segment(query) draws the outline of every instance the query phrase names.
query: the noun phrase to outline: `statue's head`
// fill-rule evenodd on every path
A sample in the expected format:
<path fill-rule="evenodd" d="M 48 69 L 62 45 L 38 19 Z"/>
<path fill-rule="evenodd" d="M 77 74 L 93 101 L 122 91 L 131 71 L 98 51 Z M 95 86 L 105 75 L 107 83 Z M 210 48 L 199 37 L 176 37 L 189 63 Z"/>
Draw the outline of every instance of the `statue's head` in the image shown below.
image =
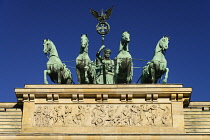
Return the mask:
<path fill-rule="evenodd" d="M 122 34 L 122 40 L 128 42 L 130 41 L 130 36 L 129 31 L 124 31 Z"/>
<path fill-rule="evenodd" d="M 111 54 L 111 50 L 109 49 L 105 49 L 104 52 L 104 56 L 105 58 L 109 58 Z"/>

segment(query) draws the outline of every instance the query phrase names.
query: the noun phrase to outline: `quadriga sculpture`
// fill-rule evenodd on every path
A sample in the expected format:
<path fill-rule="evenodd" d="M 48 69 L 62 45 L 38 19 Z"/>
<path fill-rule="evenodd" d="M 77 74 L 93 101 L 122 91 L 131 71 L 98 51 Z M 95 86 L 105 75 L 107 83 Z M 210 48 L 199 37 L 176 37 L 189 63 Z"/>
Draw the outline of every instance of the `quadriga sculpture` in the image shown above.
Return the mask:
<path fill-rule="evenodd" d="M 122 84 L 126 83 L 127 84 L 131 83 L 133 74 L 133 67 L 132 58 L 129 52 L 129 48 L 130 36 L 129 32 L 126 32 L 126 31 L 122 33 L 122 37 L 120 43 L 119 52 L 116 59 L 117 63 L 116 68 L 116 83 L 118 84 Z"/>
<path fill-rule="evenodd" d="M 82 36 L 81 34 L 81 43 L 80 52 L 77 58 L 76 59 L 76 71 L 78 79 L 78 82 L 81 84 L 94 84 L 95 80 L 94 81 L 95 77 L 95 71 L 92 65 L 92 63 L 89 57 L 88 52 L 89 41 L 87 37 L 87 34 L 83 34 Z"/>
<path fill-rule="evenodd" d="M 153 58 L 150 63 L 149 61 L 146 66 L 143 69 L 143 70 L 142 74 L 140 78 L 141 78 L 141 83 L 157 83 L 160 78 L 165 74 L 165 76 L 163 82 L 163 83 L 167 83 L 168 76 L 169 70 L 169 68 L 167 68 L 167 60 L 165 58 L 165 53 L 168 48 L 169 38 L 170 37 L 164 36 L 159 40 L 159 41 L 156 46 Z"/>
<path fill-rule="evenodd" d="M 46 55 L 49 54 L 48 59 L 49 57 L 49 59 L 46 65 L 47 66 L 47 70 L 44 70 L 44 83 L 47 84 L 48 84 L 47 77 L 48 74 L 52 82 L 60 84 L 71 84 L 72 82 L 72 76 L 71 72 L 66 66 L 64 63 L 62 63 L 58 55 L 56 48 L 54 44 L 51 40 L 47 39 L 45 39 L 44 42 L 43 47 L 44 45 L 44 50 L 43 50 Z"/>

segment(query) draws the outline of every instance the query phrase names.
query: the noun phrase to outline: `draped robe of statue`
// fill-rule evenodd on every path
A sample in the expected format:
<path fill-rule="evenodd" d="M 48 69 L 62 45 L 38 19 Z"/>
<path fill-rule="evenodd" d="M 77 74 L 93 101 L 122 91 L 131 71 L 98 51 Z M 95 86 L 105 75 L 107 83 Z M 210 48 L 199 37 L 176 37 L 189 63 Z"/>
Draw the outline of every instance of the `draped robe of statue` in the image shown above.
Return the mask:
<path fill-rule="evenodd" d="M 102 50 L 105 46 L 103 45 L 99 50 L 97 54 L 96 55 L 97 59 L 96 60 L 96 84 L 112 84 L 116 83 L 114 81 L 114 61 L 109 58 L 110 54 L 111 54 L 111 50 L 109 49 L 104 50 L 104 57 L 100 56 L 101 49 Z"/>

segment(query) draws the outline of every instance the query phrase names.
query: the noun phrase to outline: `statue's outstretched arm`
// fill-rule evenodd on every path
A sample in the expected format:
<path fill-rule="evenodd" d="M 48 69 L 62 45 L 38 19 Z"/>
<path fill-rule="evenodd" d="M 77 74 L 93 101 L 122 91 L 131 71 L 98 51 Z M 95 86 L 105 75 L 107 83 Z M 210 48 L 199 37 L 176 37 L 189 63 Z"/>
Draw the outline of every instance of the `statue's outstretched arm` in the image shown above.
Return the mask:
<path fill-rule="evenodd" d="M 105 48 L 105 45 L 102 45 L 98 52 L 96 53 L 96 57 L 100 59 L 101 61 L 102 59 L 102 57 L 100 55 L 101 51 Z"/>

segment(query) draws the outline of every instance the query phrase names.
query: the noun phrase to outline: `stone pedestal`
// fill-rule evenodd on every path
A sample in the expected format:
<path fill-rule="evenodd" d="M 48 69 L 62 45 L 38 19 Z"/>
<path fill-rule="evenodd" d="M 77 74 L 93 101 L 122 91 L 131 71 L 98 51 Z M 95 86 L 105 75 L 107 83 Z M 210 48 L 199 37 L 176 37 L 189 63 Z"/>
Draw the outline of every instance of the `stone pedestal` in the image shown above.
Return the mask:
<path fill-rule="evenodd" d="M 185 134 L 184 123 L 184 117 L 183 106 L 188 106 L 192 90 L 191 88 L 185 88 L 180 84 L 135 84 L 129 85 L 27 85 L 23 88 L 16 88 L 15 90 L 18 102 L 23 102 L 23 116 L 21 133 L 59 133 L 97 135 L 101 134 L 116 135 L 126 134 L 130 135 L 141 134 Z"/>

